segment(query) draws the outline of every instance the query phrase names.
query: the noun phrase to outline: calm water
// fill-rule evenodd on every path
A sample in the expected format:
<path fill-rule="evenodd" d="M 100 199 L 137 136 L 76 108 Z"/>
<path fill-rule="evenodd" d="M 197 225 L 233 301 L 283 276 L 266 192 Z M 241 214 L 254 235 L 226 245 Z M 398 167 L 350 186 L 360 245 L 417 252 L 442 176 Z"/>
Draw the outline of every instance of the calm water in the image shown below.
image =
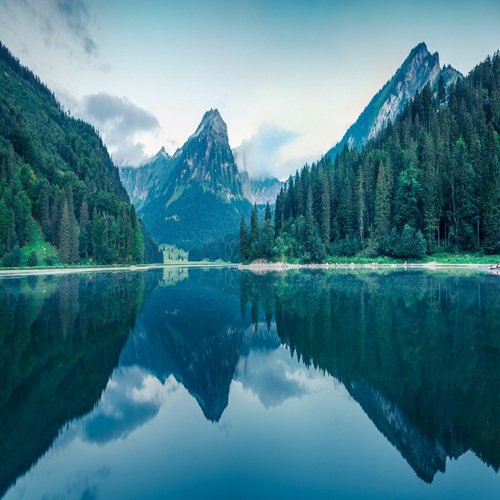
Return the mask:
<path fill-rule="evenodd" d="M 181 270 L 0 279 L 0 496 L 16 498 L 304 498 L 373 497 L 500 498 L 500 278 L 478 273 L 372 272 L 306 271 L 259 275 L 235 270 Z"/>

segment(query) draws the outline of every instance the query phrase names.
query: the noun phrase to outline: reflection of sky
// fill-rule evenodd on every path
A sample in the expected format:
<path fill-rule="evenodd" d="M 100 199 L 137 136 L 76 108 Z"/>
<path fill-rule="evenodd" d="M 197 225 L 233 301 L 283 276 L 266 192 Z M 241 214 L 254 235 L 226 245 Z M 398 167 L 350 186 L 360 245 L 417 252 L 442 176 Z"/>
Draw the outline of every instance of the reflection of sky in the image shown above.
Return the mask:
<path fill-rule="evenodd" d="M 218 424 L 207 422 L 193 397 L 171 376 L 163 383 L 138 367 L 117 368 L 96 408 L 88 415 L 68 425 L 45 456 L 9 491 L 7 498 L 37 498 L 43 491 L 47 498 L 299 498 L 366 497 L 441 497 L 445 496 L 486 498 L 498 483 L 498 476 L 470 453 L 448 464 L 446 475 L 438 474 L 432 487 L 420 481 L 399 454 L 378 431 L 344 389 L 330 377 L 291 358 L 288 349 L 278 348 L 252 350 L 240 360 L 230 391 L 229 403 Z"/>
<path fill-rule="evenodd" d="M 243 388 L 255 394 L 266 408 L 279 405 L 291 398 L 301 397 L 313 390 L 315 378 L 312 373 L 294 358 L 290 358 L 290 353 L 282 346 L 274 350 L 268 351 L 251 351 L 247 357 L 241 357 L 237 365 L 235 379 L 241 383 Z"/>

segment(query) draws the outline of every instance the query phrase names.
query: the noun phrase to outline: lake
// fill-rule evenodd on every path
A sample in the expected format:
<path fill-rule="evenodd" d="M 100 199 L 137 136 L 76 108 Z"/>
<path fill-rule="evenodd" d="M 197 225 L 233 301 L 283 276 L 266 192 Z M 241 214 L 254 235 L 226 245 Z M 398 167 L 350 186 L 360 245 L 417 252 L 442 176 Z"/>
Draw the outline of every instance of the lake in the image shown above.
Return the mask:
<path fill-rule="evenodd" d="M 500 498 L 500 277 L 472 271 L 372 270 L 306 270 L 259 274 L 231 269 L 168 268 L 145 271 L 0 278 L 0 498 L 188 498 Z"/>

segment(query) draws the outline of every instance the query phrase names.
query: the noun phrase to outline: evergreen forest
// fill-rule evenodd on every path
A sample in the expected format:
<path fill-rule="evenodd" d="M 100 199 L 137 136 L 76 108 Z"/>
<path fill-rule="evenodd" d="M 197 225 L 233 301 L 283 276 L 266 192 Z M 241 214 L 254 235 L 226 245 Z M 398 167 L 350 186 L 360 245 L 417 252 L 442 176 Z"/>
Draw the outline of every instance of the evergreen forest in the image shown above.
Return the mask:
<path fill-rule="evenodd" d="M 6 47 L 0 43 L 0 265 L 5 267 L 89 263 L 107 264 L 114 263 L 134 263 L 159 261 L 161 257 L 157 245 L 149 238 L 138 219 L 119 178 L 118 172 L 96 130 L 86 122 L 71 117 L 63 109 L 52 93 L 31 71 L 24 67 L 10 53 Z"/>
<path fill-rule="evenodd" d="M 267 208 L 263 222 L 259 219 L 255 206 L 249 224 L 242 218 L 240 229 L 240 245 L 242 260 L 267 259 L 294 259 L 306 262 L 322 262 L 330 256 L 388 256 L 398 258 L 422 258 L 427 254 L 450 252 L 500 254 L 500 57 L 498 52 L 476 67 L 447 92 L 441 76 L 434 91 L 428 85 L 408 105 L 399 117 L 360 151 L 346 147 L 333 159 L 328 155 L 312 165 L 306 165 L 286 182 L 277 197 L 274 215 Z"/>

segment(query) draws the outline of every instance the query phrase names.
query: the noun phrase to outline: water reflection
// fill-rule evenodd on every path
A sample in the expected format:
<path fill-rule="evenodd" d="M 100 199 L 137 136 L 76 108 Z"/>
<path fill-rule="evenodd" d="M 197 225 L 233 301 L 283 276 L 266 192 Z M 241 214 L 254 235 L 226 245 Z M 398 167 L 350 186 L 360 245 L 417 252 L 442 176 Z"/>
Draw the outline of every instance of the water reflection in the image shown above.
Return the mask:
<path fill-rule="evenodd" d="M 348 274 L 313 272 L 309 273 L 291 273 L 278 277 L 245 275 L 241 284 L 251 301 L 259 300 L 262 310 L 274 309 L 279 337 L 306 365 L 312 365 L 325 371 L 341 381 L 377 427 L 400 452 L 421 479 L 430 482 L 438 470 L 444 472 L 447 457 L 456 458 L 469 449 L 497 471 L 500 465 L 500 317 L 500 297 L 498 284 L 492 276 L 435 274 L 414 272 L 379 274 Z"/>
<path fill-rule="evenodd" d="M 497 278 L 482 274 L 406 272 L 334 272 L 318 271 L 256 274 L 231 270 L 183 270 L 124 274 L 0 281 L 0 332 L 3 341 L 0 402 L 1 456 L 13 457 L 0 465 L 0 494 L 48 449 L 63 424 L 87 413 L 61 433 L 58 446 L 78 440 L 103 446 L 109 443 L 127 443 L 137 429 L 148 429 L 173 402 L 179 400 L 178 390 L 182 386 L 196 402 L 207 422 L 219 422 L 240 389 L 252 395 L 269 413 L 291 401 L 310 403 L 309 397 L 329 377 L 341 383 L 385 438 L 393 445 L 421 479 L 431 483 L 437 471 L 445 471 L 447 458 L 456 458 L 470 450 L 497 472 L 500 465 L 500 287 Z M 252 419 L 253 409 L 249 408 L 245 418 Z"/>
<path fill-rule="evenodd" d="M 306 387 L 288 371 L 289 353 L 279 349 L 282 343 L 305 364 L 323 370 L 342 382 L 380 431 L 398 449 L 420 478 L 430 483 L 438 470 L 444 472 L 447 457 L 456 458 L 469 449 L 497 471 L 500 464 L 500 333 L 498 286 L 490 276 L 425 273 L 420 272 L 390 273 L 290 272 L 282 275 L 244 273 L 240 276 L 232 271 L 211 271 L 204 273 L 194 273 L 191 278 L 173 287 L 160 287 L 155 291 L 121 357 L 122 364 L 139 365 L 163 380 L 172 373 L 198 402 L 207 420 L 218 421 L 227 405 L 230 386 L 233 378 L 255 393 L 266 407 L 272 407 L 291 397 L 299 397 Z"/>
<path fill-rule="evenodd" d="M 20 475 L 26 471 L 45 452 L 66 422 L 91 411 L 106 386 L 142 304 L 144 289 L 141 274 L 128 275 L 50 276 L 31 277 L 27 279 L 0 279 L 0 424 L 0 495 Z"/>

